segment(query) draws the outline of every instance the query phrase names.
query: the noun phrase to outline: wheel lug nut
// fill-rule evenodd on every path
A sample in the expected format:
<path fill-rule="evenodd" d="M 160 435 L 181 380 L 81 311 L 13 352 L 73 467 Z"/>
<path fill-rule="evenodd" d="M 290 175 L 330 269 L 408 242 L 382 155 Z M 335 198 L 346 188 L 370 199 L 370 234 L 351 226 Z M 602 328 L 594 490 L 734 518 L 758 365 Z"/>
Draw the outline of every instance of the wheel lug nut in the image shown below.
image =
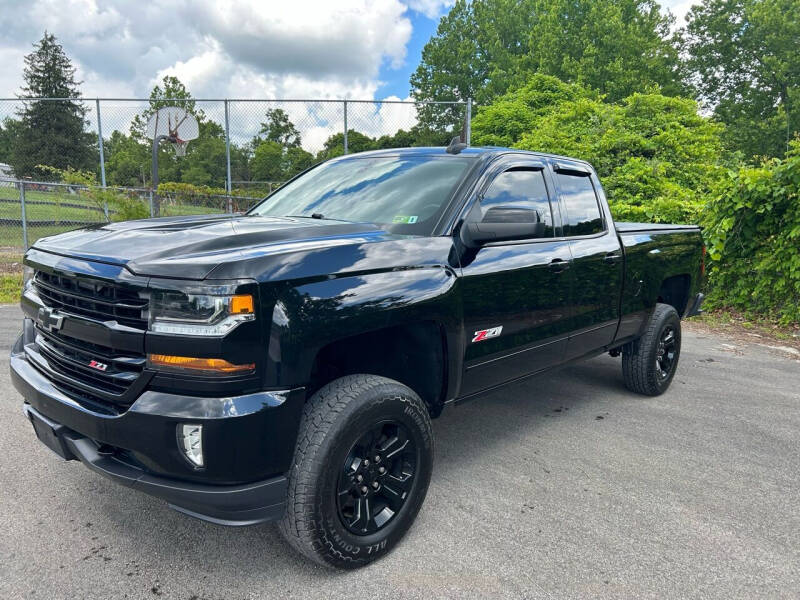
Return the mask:
<path fill-rule="evenodd" d="M 377 454 L 374 458 L 374 462 L 376 463 L 380 462 L 380 456 L 378 455 Z"/>
<path fill-rule="evenodd" d="M 356 477 L 356 479 L 359 483 L 360 482 L 363 480 L 363 476 L 360 474 L 359 473 Z"/>
<path fill-rule="evenodd" d="M 373 489 L 377 489 L 379 487 L 379 483 L 376 481 L 375 480 L 372 484 Z"/>
<path fill-rule="evenodd" d="M 362 486 L 361 489 L 362 494 L 364 494 L 368 493 L 368 489 L 367 486 Z"/>
<path fill-rule="evenodd" d="M 364 466 L 368 466 L 370 463 L 368 459 L 365 459 L 363 462 Z"/>
<path fill-rule="evenodd" d="M 378 470 L 380 474 L 384 474 L 386 471 L 386 470 L 382 465 Z"/>

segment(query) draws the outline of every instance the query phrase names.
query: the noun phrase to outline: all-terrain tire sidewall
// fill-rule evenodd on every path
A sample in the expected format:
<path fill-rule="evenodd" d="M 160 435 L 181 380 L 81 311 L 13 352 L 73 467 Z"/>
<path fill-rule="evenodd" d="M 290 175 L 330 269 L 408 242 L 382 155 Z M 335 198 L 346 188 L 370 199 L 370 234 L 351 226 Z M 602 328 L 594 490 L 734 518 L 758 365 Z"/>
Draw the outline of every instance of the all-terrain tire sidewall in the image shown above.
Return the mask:
<path fill-rule="evenodd" d="M 422 423 L 423 416 L 420 412 L 420 406 L 399 396 L 367 406 L 351 423 L 352 434 L 342 436 L 342 441 L 329 456 L 322 480 L 321 492 L 318 502 L 316 518 L 321 522 L 320 534 L 332 557 L 347 562 L 353 560 L 356 567 L 361 562 L 374 560 L 392 549 L 401 539 L 413 522 L 422 504 L 429 483 L 432 467 L 433 440 Z M 340 521 L 336 501 L 336 483 L 349 449 L 361 433 L 378 421 L 391 418 L 407 426 L 418 450 L 416 475 L 407 502 L 397 516 L 381 530 L 371 535 L 358 536 L 348 531 Z"/>
<path fill-rule="evenodd" d="M 290 491 L 290 506 L 281 528 L 288 540 L 306 556 L 319 563 L 340 568 L 356 568 L 380 558 L 395 547 L 413 523 L 424 500 L 430 480 L 433 461 L 433 435 L 426 406 L 413 391 L 399 383 L 382 377 L 357 375 L 343 378 L 323 388 L 311 400 L 300 428 L 311 427 L 306 436 L 320 444 L 298 442 L 298 448 L 303 445 L 290 476 L 290 486 L 303 487 L 305 501 L 297 502 L 297 491 Z M 350 448 L 364 432 L 383 420 L 392 420 L 405 425 L 417 448 L 415 477 L 406 502 L 396 516 L 380 530 L 370 535 L 357 535 L 349 531 L 340 520 L 336 495 L 338 479 Z M 339 409 L 331 419 L 331 404 Z"/>
<path fill-rule="evenodd" d="M 643 335 L 637 340 L 633 342 L 627 351 L 623 351 L 623 358 L 622 362 L 625 385 L 631 390 L 644 395 L 655 396 L 663 393 L 668 389 L 677 370 L 681 349 L 681 324 L 679 316 L 675 308 L 670 305 L 658 303 L 655 308 L 647 324 Z M 666 327 L 672 325 L 676 338 L 676 345 L 675 354 L 669 375 L 663 379 L 659 377 L 656 363 L 659 342 L 662 333 Z"/>

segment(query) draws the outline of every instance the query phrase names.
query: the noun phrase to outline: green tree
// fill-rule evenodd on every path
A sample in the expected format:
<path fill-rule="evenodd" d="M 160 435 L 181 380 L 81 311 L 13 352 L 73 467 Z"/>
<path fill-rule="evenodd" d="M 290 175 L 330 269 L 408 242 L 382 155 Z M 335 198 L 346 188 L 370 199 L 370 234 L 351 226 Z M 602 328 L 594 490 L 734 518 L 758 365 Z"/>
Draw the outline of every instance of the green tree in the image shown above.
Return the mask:
<path fill-rule="evenodd" d="M 473 138 L 477 144 L 501 142 L 523 149 L 573 156 L 591 162 L 598 171 L 615 217 L 625 220 L 686 223 L 696 221 L 706 197 L 723 173 L 722 126 L 698 114 L 696 103 L 690 99 L 669 97 L 656 93 L 634 94 L 616 103 L 606 103 L 590 91 L 576 85 L 558 84 L 548 77 L 538 76 L 520 90 L 511 91 L 483 110 L 473 123 Z"/>
<path fill-rule="evenodd" d="M 472 120 L 473 139 L 476 143 L 486 145 L 511 146 L 517 143 L 522 135 L 532 130 L 541 118 L 550 113 L 561 104 L 583 98 L 600 99 L 597 94 L 577 84 L 568 84 L 555 77 L 539 74 L 534 74 L 523 87 L 511 91 L 499 98 L 489 106 L 479 112 Z"/>
<path fill-rule="evenodd" d="M 284 148 L 280 143 L 273 141 L 263 141 L 256 148 L 252 159 L 250 163 L 250 173 L 253 180 L 263 182 L 280 182 L 284 180 L 283 160 Z"/>
<path fill-rule="evenodd" d="M 435 130 L 425 126 L 424 124 L 417 124 L 409 130 L 400 129 L 393 134 L 386 134 L 376 139 L 372 145 L 373 149 L 382 149 L 412 147 L 431 146 L 446 146 L 454 136 L 460 133 L 460 128 L 446 128 L 443 130 Z"/>
<path fill-rule="evenodd" d="M 12 153 L 20 122 L 10 117 L 6 117 L 0 124 L 0 163 L 9 163 L 12 159 Z"/>
<path fill-rule="evenodd" d="M 285 153 L 284 170 L 284 177 L 288 179 L 312 166 L 317 162 L 312 154 L 299 147 L 293 147 L 287 149 Z"/>
<path fill-rule="evenodd" d="M 300 147 L 293 147 L 287 148 L 275 141 L 262 141 L 256 148 L 254 155 L 250 163 L 250 174 L 253 181 L 270 182 L 282 182 L 289 179 L 300 172 L 310 167 L 316 162 L 314 156 Z"/>
<path fill-rule="evenodd" d="M 671 16 L 663 14 L 655 0 L 484 0 L 472 2 L 458 0 L 450 12 L 441 19 L 437 32 L 423 49 L 421 62 L 410 80 L 416 100 L 463 100 L 471 96 L 482 107 L 509 90 L 523 85 L 533 73 L 550 74 L 570 83 L 578 83 L 598 90 L 613 102 L 638 91 L 658 85 L 664 94 L 673 95 L 683 91 L 677 42 L 670 34 Z M 460 106 L 430 105 L 420 108 L 420 121 L 433 128 L 451 127 L 462 118 Z"/>
<path fill-rule="evenodd" d="M 685 92 L 680 67 L 678 40 L 671 35 L 670 30 L 675 18 L 662 12 L 658 1 L 651 0 L 538 0 L 534 9 L 538 17 L 536 25 L 529 37 L 528 52 L 523 58 L 521 68 L 524 73 L 533 71 L 552 75 L 568 82 L 576 82 L 600 92 L 610 101 L 618 101 L 636 92 L 642 92 L 657 86 L 662 94 L 672 96 Z"/>
<path fill-rule="evenodd" d="M 37 165 L 45 165 L 59 169 L 94 169 L 96 164 L 94 160 L 93 136 L 84 130 L 86 110 L 80 102 L 71 100 L 55 101 L 25 100 L 19 114 L 19 125 L 16 130 L 9 159 L 16 175 L 32 177 L 43 176 L 51 171 L 39 169 Z M 29 98 L 77 98 L 81 96 L 79 84 L 75 79 L 75 69 L 54 35 L 45 32 L 41 40 L 34 45 L 34 51 L 25 57 L 23 96 Z"/>
<path fill-rule="evenodd" d="M 713 109 L 718 118 L 728 125 L 726 139 L 730 147 L 741 151 L 747 156 L 782 156 L 794 132 L 800 131 L 800 60 L 797 55 L 800 44 L 800 0 L 707 0 L 690 10 L 684 36 L 689 57 L 687 65 L 704 104 Z"/>
<path fill-rule="evenodd" d="M 196 185 L 205 185 L 224 188 L 226 184 L 227 172 L 225 137 L 224 127 L 202 115 L 199 121 L 199 137 L 189 143 L 185 158 L 176 158 L 175 163 L 179 170 L 179 181 Z"/>
<path fill-rule="evenodd" d="M 130 136 L 114 129 L 109 139 L 104 141 L 104 153 L 107 181 L 110 185 L 142 187 L 146 186 L 150 178 L 151 161 L 150 148 Z"/>
<path fill-rule="evenodd" d="M 340 156 L 344 154 L 344 137 L 343 133 L 339 132 L 328 137 L 324 143 L 323 148 L 317 155 L 317 160 L 325 160 L 335 157 Z M 348 153 L 356 153 L 371 150 L 375 148 L 375 140 L 367 135 L 352 129 L 348 129 Z"/>
<path fill-rule="evenodd" d="M 301 144 L 301 138 L 299 132 L 289 118 L 288 114 L 281 108 L 268 109 L 266 113 L 266 121 L 262 122 L 259 134 L 266 141 L 276 142 L 288 148 L 299 147 Z"/>

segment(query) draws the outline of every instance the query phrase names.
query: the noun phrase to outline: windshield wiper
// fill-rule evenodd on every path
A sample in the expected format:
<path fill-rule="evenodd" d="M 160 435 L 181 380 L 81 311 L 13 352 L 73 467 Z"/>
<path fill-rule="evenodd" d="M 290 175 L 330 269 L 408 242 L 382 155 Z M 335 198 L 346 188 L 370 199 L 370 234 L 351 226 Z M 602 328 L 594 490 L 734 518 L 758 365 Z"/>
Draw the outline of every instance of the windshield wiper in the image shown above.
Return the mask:
<path fill-rule="evenodd" d="M 349 223 L 351 223 L 354 221 L 350 221 L 341 219 L 337 219 L 326 217 L 321 213 L 313 213 L 310 215 L 284 215 L 288 218 L 302 218 L 309 219 L 326 220 L 330 220 Z"/>

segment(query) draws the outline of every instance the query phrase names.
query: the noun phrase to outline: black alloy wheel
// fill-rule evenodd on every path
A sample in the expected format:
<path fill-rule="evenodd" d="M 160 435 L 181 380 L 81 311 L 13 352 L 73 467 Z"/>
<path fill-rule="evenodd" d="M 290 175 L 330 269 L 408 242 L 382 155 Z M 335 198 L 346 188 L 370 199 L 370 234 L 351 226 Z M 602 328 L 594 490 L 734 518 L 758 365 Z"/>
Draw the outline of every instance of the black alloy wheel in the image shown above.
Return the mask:
<path fill-rule="evenodd" d="M 658 372 L 659 379 L 663 381 L 669 378 L 675 365 L 675 359 L 677 351 L 677 337 L 675 329 L 672 325 L 667 325 L 662 331 L 660 337 L 656 354 L 656 365 Z"/>
<path fill-rule="evenodd" d="M 337 491 L 337 501 L 339 517 L 343 525 L 351 532 L 357 535 L 366 535 L 374 533 L 386 526 L 403 507 L 413 486 L 418 462 L 418 449 L 406 427 L 398 422 L 388 421 L 378 424 L 360 437 L 353 445 L 345 460 L 338 478 Z"/>

